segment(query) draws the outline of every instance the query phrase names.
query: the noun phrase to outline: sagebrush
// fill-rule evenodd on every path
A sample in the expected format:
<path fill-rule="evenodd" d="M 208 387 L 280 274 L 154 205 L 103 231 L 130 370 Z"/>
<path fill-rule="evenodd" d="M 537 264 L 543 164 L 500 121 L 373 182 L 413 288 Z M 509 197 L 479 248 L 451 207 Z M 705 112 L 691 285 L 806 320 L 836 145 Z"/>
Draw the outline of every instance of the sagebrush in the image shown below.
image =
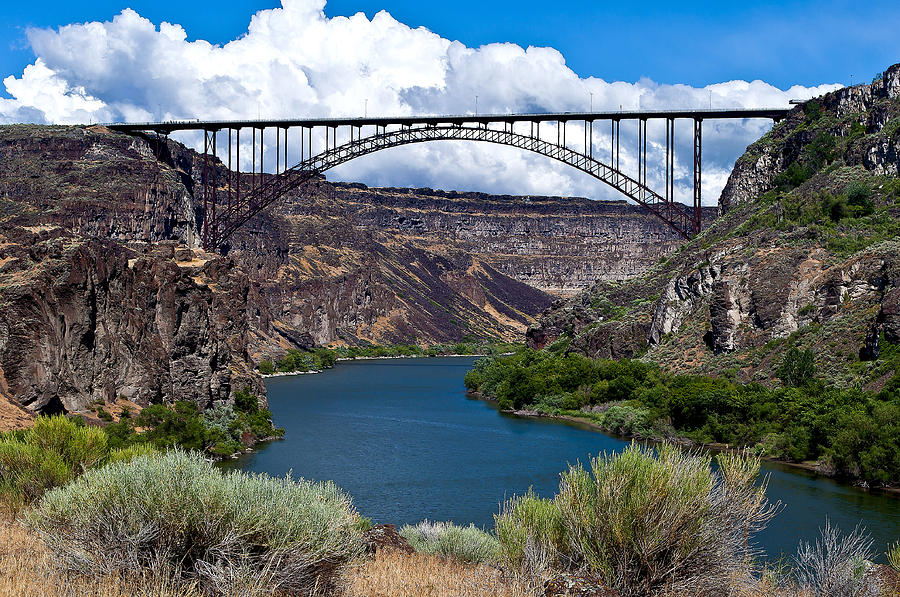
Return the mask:
<path fill-rule="evenodd" d="M 28 527 L 40 535 L 65 569 L 89 576 L 149 571 L 158 576 L 198 583 L 205 591 L 216 594 L 257 591 L 305 593 L 337 586 L 343 566 L 362 552 L 363 546 L 358 517 L 349 497 L 331 483 L 316 483 L 237 472 L 223 473 L 198 454 L 175 450 L 137 457 L 129 463 L 117 462 L 91 470 L 68 485 L 49 491 L 26 517 Z"/>
<path fill-rule="evenodd" d="M 726 593 L 740 577 L 749 579 L 758 553 L 751 539 L 771 518 L 777 509 L 765 498 L 765 481 L 758 487 L 759 460 L 744 452 L 718 456 L 719 471 L 711 470 L 712 457 L 663 444 L 657 451 L 634 444 L 618 454 L 604 454 L 591 460 L 589 470 L 577 464 L 561 475 L 559 493 L 550 501 L 531 495 L 509 501 L 495 521 L 503 560 L 508 568 L 539 573 L 549 569 L 591 573 L 624 596 L 668 594 L 705 594 Z"/>
<path fill-rule="evenodd" d="M 471 524 L 466 527 L 457 526 L 449 522 L 431 522 L 426 520 L 413 526 L 407 525 L 401 528 L 400 533 L 418 553 L 442 555 L 453 558 L 462 562 L 477 563 L 490 562 L 496 560 L 499 554 L 499 543 L 495 537 Z"/>

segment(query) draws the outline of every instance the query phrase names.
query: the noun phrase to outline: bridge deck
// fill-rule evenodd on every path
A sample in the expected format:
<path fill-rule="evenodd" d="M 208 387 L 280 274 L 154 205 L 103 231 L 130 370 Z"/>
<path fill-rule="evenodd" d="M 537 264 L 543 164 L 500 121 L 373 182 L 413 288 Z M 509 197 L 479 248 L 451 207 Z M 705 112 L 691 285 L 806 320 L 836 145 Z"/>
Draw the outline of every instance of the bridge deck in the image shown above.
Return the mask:
<path fill-rule="evenodd" d="M 111 129 L 124 132 L 151 131 L 168 134 L 176 131 L 191 130 L 217 130 L 247 128 L 271 128 L 360 126 L 373 126 L 443 124 L 538 122 L 554 122 L 612 120 L 689 119 L 699 120 L 716 119 L 749 119 L 758 118 L 778 121 L 786 117 L 790 110 L 785 108 L 766 108 L 762 109 L 708 109 L 688 110 L 585 112 L 503 114 L 406 116 L 390 117 L 369 117 L 248 120 L 183 120 L 135 123 L 112 123 L 104 125 Z"/>

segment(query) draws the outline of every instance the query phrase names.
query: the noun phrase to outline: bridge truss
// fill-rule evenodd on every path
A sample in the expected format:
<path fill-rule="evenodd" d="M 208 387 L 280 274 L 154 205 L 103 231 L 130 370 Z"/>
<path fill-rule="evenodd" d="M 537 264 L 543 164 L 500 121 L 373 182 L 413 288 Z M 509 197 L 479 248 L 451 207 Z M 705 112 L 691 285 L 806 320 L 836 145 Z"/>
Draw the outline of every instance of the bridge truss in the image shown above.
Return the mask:
<path fill-rule="evenodd" d="M 362 156 L 393 147 L 438 140 L 478 141 L 514 147 L 542 155 L 569 165 L 598 179 L 644 207 L 688 240 L 701 229 L 702 124 L 704 119 L 785 118 L 788 109 L 763 110 L 702 110 L 686 111 L 439 116 L 388 118 L 321 119 L 265 121 L 184 121 L 107 125 L 112 129 L 130 133 L 149 132 L 164 136 L 177 131 L 192 130 L 203 131 L 204 143 L 202 175 L 203 209 L 202 240 L 206 250 L 220 250 L 234 232 L 257 214 L 296 189 L 334 167 Z M 692 206 L 675 201 L 675 119 L 693 120 L 693 191 Z M 654 119 L 664 120 L 666 125 L 665 168 L 665 190 L 660 194 L 647 186 L 647 122 Z M 638 125 L 637 171 L 632 177 L 620 169 L 620 125 L 623 120 L 635 120 Z M 609 121 L 610 163 L 605 163 L 594 157 L 594 123 Z M 251 129 L 251 172 L 240 172 L 241 131 Z M 275 131 L 275 156 L 271 174 L 265 171 L 265 132 L 273 127 Z M 289 168 L 288 139 L 293 129 L 295 147 L 299 137 L 300 161 Z M 579 140 L 575 149 L 567 142 L 566 135 L 574 121 Z M 555 124 L 555 139 L 548 140 L 541 133 L 541 123 Z M 226 144 L 227 160 L 219 160 L 219 138 Z M 218 163 L 226 167 L 224 176 L 220 176 Z M 313 140 L 322 146 L 313 151 Z"/>

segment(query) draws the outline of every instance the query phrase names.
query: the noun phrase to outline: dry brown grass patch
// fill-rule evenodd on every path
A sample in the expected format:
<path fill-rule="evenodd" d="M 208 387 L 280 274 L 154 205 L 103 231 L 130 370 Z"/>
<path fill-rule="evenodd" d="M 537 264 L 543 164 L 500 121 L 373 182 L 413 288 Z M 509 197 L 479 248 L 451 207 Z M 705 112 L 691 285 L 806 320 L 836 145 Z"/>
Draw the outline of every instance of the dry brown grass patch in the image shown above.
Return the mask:
<path fill-rule="evenodd" d="M 26 531 L 21 525 L 7 515 L 0 515 L 0 597 L 82 597 L 88 595 L 95 597 L 192 597 L 196 595 L 195 591 L 174 589 L 164 581 L 143 579 L 130 581 L 117 577 L 106 577 L 96 580 L 88 580 L 77 576 L 57 574 L 51 555 L 40 540 Z"/>
<path fill-rule="evenodd" d="M 441 557 L 418 554 L 407 554 L 394 550 L 380 550 L 375 557 L 360 564 L 350 573 L 348 593 L 351 597 L 532 597 L 534 593 L 529 593 L 524 586 L 513 581 L 504 581 L 499 571 L 486 565 L 464 565 Z"/>

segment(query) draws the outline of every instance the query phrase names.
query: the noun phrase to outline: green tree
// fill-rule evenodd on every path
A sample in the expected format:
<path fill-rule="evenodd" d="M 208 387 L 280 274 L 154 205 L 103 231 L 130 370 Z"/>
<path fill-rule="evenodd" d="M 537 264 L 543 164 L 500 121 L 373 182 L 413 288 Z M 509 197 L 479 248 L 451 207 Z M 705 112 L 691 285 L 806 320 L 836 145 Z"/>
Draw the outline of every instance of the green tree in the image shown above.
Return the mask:
<path fill-rule="evenodd" d="M 171 409 L 162 404 L 153 405 L 142 410 L 136 419 L 137 426 L 147 428 L 143 434 L 151 443 L 160 448 L 172 448 L 180 446 L 186 449 L 203 450 L 206 433 L 206 429 L 199 412 L 197 405 L 191 402 L 179 401 Z"/>
<path fill-rule="evenodd" d="M 805 387 L 811 385 L 815 379 L 816 375 L 816 369 L 814 359 L 814 353 L 809 349 L 801 351 L 794 346 L 787 351 L 780 367 L 778 368 L 777 375 L 784 385 L 790 387 Z"/>

